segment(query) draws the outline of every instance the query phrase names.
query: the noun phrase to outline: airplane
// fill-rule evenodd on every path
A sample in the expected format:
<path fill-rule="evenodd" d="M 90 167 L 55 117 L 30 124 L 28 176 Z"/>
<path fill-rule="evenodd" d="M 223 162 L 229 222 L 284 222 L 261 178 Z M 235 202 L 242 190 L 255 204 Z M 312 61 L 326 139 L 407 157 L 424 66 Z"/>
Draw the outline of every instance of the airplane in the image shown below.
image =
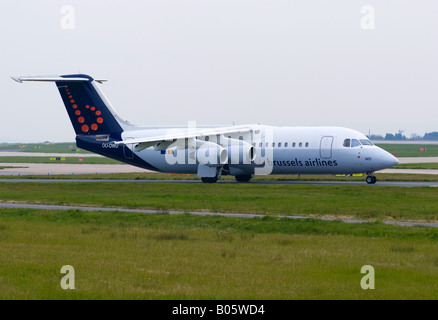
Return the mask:
<path fill-rule="evenodd" d="M 278 174 L 328 174 L 349 176 L 354 174 L 367 173 L 366 182 L 371 185 L 377 182 L 374 172 L 399 164 L 398 158 L 376 146 L 363 134 L 352 129 L 337 127 L 279 127 L 256 124 L 225 126 L 197 126 L 195 122 L 190 122 L 185 126 L 135 126 L 119 116 L 98 86 L 107 80 L 94 79 L 87 74 L 70 74 L 58 76 L 10 77 L 20 83 L 27 81 L 52 82 L 56 84 L 76 134 L 77 147 L 142 168 L 159 172 L 172 173 L 197 174 L 204 183 L 215 183 L 224 175 L 232 175 L 239 182 L 249 182 L 255 175 Z"/>

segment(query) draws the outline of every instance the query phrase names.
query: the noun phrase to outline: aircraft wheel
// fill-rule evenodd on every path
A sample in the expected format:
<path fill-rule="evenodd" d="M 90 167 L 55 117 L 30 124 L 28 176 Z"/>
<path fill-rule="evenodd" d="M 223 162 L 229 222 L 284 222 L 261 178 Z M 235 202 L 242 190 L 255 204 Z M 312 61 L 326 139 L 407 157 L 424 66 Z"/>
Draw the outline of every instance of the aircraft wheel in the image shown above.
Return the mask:
<path fill-rule="evenodd" d="M 368 184 L 375 184 L 377 182 L 377 178 L 374 176 L 367 176 L 366 181 Z"/>
<path fill-rule="evenodd" d="M 238 182 L 247 182 L 251 180 L 252 176 L 251 174 L 246 174 L 248 175 L 236 175 L 235 178 Z"/>
<path fill-rule="evenodd" d="M 218 179 L 217 177 L 201 177 L 202 182 L 205 183 L 216 183 Z"/>

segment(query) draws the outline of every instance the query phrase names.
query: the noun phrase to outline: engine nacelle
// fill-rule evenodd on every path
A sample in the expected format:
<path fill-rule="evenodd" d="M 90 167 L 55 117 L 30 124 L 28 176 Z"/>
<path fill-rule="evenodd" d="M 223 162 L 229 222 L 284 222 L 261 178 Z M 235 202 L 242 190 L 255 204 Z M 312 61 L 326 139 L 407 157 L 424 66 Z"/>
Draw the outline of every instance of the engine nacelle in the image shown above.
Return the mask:
<path fill-rule="evenodd" d="M 240 145 L 233 145 L 227 149 L 229 150 L 228 157 L 228 163 L 232 165 L 233 164 L 251 164 L 251 162 L 255 160 L 256 154 L 255 148 L 247 143 Z"/>
<path fill-rule="evenodd" d="M 231 138 L 223 137 L 222 135 L 221 140 L 221 146 L 227 148 L 228 152 L 228 165 L 239 164 L 251 164 L 255 160 L 256 156 L 256 149 L 252 145 L 245 141 Z"/>
<path fill-rule="evenodd" d="M 218 167 L 222 166 L 228 162 L 228 152 L 226 149 L 215 143 L 201 140 L 196 140 L 196 153 L 197 161 L 201 164 L 206 165 L 212 167 Z"/>

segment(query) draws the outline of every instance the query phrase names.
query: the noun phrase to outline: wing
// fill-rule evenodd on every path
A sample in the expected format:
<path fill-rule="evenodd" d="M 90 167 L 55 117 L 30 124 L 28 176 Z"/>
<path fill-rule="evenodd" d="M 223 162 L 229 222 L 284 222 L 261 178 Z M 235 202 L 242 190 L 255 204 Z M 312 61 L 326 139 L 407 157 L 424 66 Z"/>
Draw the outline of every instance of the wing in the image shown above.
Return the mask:
<path fill-rule="evenodd" d="M 119 145 L 122 144 L 136 144 L 134 151 L 140 151 L 151 146 L 156 146 L 155 149 L 158 150 L 163 150 L 173 143 L 178 140 L 187 139 L 192 139 L 200 137 L 221 135 L 226 134 L 233 134 L 250 132 L 252 130 L 250 127 L 242 126 L 235 126 L 231 127 L 224 127 L 203 129 L 199 129 L 182 133 L 170 134 L 166 135 L 154 136 L 145 137 L 145 138 L 130 139 L 119 141 L 115 141 L 111 143 Z"/>

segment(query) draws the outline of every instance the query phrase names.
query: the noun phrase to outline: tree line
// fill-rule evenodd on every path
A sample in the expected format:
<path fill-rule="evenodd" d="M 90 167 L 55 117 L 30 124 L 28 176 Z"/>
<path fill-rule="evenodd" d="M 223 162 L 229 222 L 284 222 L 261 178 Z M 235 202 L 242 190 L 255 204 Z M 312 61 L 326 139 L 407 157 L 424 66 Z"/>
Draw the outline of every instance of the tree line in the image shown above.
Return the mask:
<path fill-rule="evenodd" d="M 386 133 L 386 135 L 385 136 L 381 135 L 371 135 L 368 137 L 372 140 L 391 140 L 389 141 L 398 140 L 438 140 L 438 132 L 431 132 L 427 133 L 426 132 L 424 136 L 421 136 L 415 133 L 411 134 L 409 138 L 404 135 L 402 130 L 401 130 L 397 133 Z"/>

